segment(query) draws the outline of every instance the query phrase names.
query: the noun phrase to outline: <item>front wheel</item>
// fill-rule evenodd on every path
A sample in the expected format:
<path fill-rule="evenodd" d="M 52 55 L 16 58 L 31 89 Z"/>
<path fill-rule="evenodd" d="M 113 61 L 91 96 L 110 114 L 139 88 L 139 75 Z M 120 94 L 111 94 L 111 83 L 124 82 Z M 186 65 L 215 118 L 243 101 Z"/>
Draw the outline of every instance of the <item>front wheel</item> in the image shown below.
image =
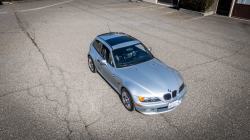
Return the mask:
<path fill-rule="evenodd" d="M 123 104 L 127 110 L 132 111 L 134 110 L 134 105 L 133 100 L 129 92 L 125 89 L 123 89 L 122 92 L 121 96 Z"/>

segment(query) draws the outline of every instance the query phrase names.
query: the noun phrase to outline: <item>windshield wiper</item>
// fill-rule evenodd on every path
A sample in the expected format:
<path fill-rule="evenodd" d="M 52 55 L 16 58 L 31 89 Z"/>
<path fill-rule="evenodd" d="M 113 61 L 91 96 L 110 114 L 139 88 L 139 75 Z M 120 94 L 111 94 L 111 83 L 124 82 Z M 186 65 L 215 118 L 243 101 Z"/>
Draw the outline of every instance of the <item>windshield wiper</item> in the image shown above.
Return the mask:
<path fill-rule="evenodd" d="M 118 65 L 117 68 L 129 66 L 135 65 L 149 60 L 151 59 L 147 59 L 145 60 L 139 61 L 135 63 L 130 64 L 126 64 Z"/>
<path fill-rule="evenodd" d="M 121 64 L 123 65 L 118 65 L 117 68 L 123 67 L 130 66 L 129 64 Z"/>
<path fill-rule="evenodd" d="M 139 61 L 133 64 L 133 65 L 138 64 L 143 62 L 148 61 L 147 59 L 145 60 Z"/>

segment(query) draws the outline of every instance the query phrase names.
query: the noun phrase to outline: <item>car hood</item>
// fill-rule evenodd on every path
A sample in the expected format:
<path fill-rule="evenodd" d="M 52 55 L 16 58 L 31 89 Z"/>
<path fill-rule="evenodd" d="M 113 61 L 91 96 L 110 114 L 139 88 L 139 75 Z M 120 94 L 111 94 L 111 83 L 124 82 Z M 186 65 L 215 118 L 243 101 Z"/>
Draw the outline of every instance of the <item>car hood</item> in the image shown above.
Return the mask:
<path fill-rule="evenodd" d="M 134 95 L 147 97 L 145 96 L 155 96 L 159 97 L 166 93 L 170 91 L 170 90 L 173 91 L 178 89 L 181 81 L 177 79 L 177 75 L 174 74 L 174 71 L 158 59 L 154 58 L 154 59 L 135 65 L 123 68 L 120 68 L 116 71 L 118 72 L 120 77 L 123 81 L 125 85 L 125 87 L 128 82 L 130 92 Z"/>

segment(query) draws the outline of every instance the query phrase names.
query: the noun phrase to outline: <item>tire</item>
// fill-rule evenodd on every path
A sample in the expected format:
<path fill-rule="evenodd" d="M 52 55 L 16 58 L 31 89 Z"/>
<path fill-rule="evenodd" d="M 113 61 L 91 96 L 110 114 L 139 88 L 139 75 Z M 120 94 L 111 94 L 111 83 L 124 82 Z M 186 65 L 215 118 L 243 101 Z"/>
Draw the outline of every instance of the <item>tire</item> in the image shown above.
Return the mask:
<path fill-rule="evenodd" d="M 89 56 L 88 57 L 88 65 L 91 71 L 91 72 L 95 73 L 96 71 L 96 67 L 95 67 L 93 59 Z"/>
<path fill-rule="evenodd" d="M 134 103 L 132 98 L 129 92 L 128 93 L 128 89 L 127 91 L 124 87 L 124 89 L 122 89 L 121 99 L 123 104 L 128 111 L 133 111 L 134 109 Z"/>

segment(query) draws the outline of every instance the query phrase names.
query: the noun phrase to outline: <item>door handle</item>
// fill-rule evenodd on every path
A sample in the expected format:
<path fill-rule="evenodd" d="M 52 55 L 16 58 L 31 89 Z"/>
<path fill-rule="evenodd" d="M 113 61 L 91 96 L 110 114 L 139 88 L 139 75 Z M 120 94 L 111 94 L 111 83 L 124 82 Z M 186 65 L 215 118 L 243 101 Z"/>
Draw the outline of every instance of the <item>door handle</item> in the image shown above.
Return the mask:
<path fill-rule="evenodd" d="M 114 77 L 114 74 L 112 74 L 112 77 Z"/>

